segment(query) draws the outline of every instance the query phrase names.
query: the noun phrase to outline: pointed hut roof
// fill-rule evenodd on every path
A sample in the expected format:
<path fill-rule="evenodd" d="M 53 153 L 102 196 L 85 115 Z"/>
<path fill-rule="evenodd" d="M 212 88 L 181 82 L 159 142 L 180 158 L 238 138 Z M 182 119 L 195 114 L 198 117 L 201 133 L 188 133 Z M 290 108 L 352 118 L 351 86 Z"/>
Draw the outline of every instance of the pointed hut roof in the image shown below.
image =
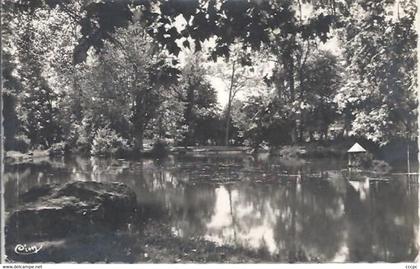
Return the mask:
<path fill-rule="evenodd" d="M 360 144 L 356 143 L 347 151 L 350 153 L 355 153 L 366 152 L 366 151 Z"/>

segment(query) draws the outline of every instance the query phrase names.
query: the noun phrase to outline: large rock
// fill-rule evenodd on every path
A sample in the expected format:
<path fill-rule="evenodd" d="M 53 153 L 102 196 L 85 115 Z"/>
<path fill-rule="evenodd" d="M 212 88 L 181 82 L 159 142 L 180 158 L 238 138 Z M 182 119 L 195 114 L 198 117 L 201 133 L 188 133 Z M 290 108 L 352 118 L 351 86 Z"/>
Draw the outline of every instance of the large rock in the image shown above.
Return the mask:
<path fill-rule="evenodd" d="M 106 183 L 87 181 L 76 181 L 61 185 L 45 185 L 33 188 L 21 196 L 23 203 L 7 217 L 6 233 L 8 243 L 32 240 L 48 240 L 67 237 L 77 234 L 91 234 L 95 232 L 106 231 L 114 231 L 126 227 L 132 220 L 134 216 L 137 203 L 135 193 L 125 185 L 121 183 Z"/>

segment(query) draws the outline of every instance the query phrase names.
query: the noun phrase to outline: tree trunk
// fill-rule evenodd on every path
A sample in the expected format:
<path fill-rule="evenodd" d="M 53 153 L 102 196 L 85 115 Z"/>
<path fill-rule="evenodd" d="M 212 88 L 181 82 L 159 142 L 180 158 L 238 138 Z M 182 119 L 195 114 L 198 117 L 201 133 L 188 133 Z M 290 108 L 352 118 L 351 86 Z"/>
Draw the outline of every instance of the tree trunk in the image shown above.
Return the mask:
<path fill-rule="evenodd" d="M 411 168 L 410 167 L 410 144 L 409 146 L 410 140 L 408 140 L 407 147 L 407 167 L 408 177 L 410 177 Z"/>
<path fill-rule="evenodd" d="M 231 111 L 231 107 L 233 96 L 234 83 L 235 67 L 235 62 L 233 62 L 231 78 L 229 92 L 228 104 L 227 108 L 226 117 L 225 139 L 225 146 L 228 146 L 229 144 L 230 118 Z"/>
<path fill-rule="evenodd" d="M 230 129 L 229 131 L 230 127 L 230 105 L 228 105 L 227 113 L 226 117 L 227 117 L 226 121 L 225 136 L 225 146 L 228 146 L 229 144 L 229 135 Z"/>
<path fill-rule="evenodd" d="M 310 130 L 309 132 L 309 136 L 310 142 L 313 142 L 314 141 L 313 130 Z"/>
<path fill-rule="evenodd" d="M 299 142 L 303 142 L 304 140 L 304 132 L 303 121 L 303 117 L 301 114 L 300 118 L 299 131 Z"/>
<path fill-rule="evenodd" d="M 143 143 L 144 138 L 144 134 L 143 130 L 139 130 L 137 129 L 135 133 L 135 148 L 140 152 L 142 152 L 144 150 Z"/>
<path fill-rule="evenodd" d="M 328 140 L 328 127 L 324 127 L 323 130 L 324 141 L 327 140 Z"/>
<path fill-rule="evenodd" d="M 282 55 L 282 59 L 285 70 L 287 74 L 287 79 L 289 86 L 290 99 L 290 103 L 293 103 L 295 100 L 295 76 L 294 78 L 295 67 L 291 49 L 290 48 L 285 50 L 287 51 Z M 291 139 L 292 143 L 296 143 L 298 135 L 297 124 L 297 119 L 293 119 L 292 122 L 291 133 Z M 280 98 L 281 94 L 279 91 L 279 96 Z M 294 43 L 294 38 L 292 40 Z"/>
<path fill-rule="evenodd" d="M 191 145 L 192 141 L 192 120 L 193 122 L 192 116 L 192 112 L 194 105 L 194 85 L 191 84 L 190 80 L 189 83 L 187 90 L 187 96 L 185 113 L 184 114 L 185 122 L 188 127 L 188 131 L 184 139 L 184 146 L 186 147 L 190 145 Z"/>
<path fill-rule="evenodd" d="M 145 120 L 145 109 L 143 105 L 143 101 L 141 95 L 137 93 L 134 114 L 134 120 L 133 118 L 135 144 L 135 149 L 140 152 L 142 152 L 144 148 L 143 145 L 144 132 Z"/>

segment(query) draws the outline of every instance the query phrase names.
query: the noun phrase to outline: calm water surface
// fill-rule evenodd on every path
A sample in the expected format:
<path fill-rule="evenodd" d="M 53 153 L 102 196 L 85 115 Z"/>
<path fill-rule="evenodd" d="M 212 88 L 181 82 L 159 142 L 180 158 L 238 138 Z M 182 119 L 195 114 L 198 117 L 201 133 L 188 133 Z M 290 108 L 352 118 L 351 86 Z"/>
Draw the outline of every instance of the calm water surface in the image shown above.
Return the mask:
<path fill-rule="evenodd" d="M 320 159 L 312 161 L 283 161 L 265 154 L 254 156 L 241 154 L 171 157 L 164 161 L 154 160 L 142 160 L 136 161 L 74 157 L 67 159 L 39 159 L 30 164 L 6 165 L 6 210 L 14 209 L 19 200 L 19 194 L 36 185 L 57 182 L 67 182 L 71 180 L 117 181 L 125 183 L 135 190 L 140 204 L 151 217 L 169 223 L 175 236 L 190 238 L 203 238 L 214 242 L 267 252 L 273 255 L 283 255 L 292 249 L 300 250 L 310 257 L 316 257 L 323 261 L 341 262 L 346 261 L 413 261 L 417 255 L 419 216 L 418 201 L 419 193 L 417 177 L 409 180 L 406 175 L 366 175 L 375 179 L 368 181 L 347 181 L 343 176 L 344 162 L 336 159 Z"/>

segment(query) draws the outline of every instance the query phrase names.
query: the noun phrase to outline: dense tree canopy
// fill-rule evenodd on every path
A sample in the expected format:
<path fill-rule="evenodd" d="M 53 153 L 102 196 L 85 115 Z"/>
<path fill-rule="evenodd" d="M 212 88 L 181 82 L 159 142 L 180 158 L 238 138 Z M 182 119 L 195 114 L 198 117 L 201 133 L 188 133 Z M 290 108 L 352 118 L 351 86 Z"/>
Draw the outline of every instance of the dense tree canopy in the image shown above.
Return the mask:
<path fill-rule="evenodd" d="M 346 0 L 322 1 L 227 0 L 223 1 L 206 0 L 188 1 L 181 0 L 73 1 L 49 0 L 45 1 L 15 0 L 3 4 L 5 25 L 2 29 L 4 64 L 3 73 L 8 101 L 5 125 L 12 128 L 6 132 L 7 141 L 15 145 L 29 141 L 31 147 L 49 147 L 60 142 L 71 148 L 91 148 L 92 144 L 110 146 L 114 143 L 102 143 L 108 134 L 129 148 L 142 151 L 144 139 L 171 141 L 174 145 L 221 144 L 246 144 L 256 148 L 263 144 L 272 146 L 345 137 L 362 137 L 382 146 L 397 137 L 412 141 L 416 136 L 417 102 L 415 96 L 416 82 L 416 34 L 414 30 L 415 6 L 413 1 L 395 1 L 363 0 L 355 2 Z M 216 79 L 223 81 L 228 95 L 226 107 L 220 107 L 219 96 L 223 89 L 215 84 Z M 340 48 L 339 52 L 324 47 L 326 43 Z M 239 90 L 247 93 L 239 97 Z"/>
<path fill-rule="evenodd" d="M 416 43 L 417 37 L 414 27 L 415 11 L 415 3 L 411 1 L 401 1 L 396 14 L 387 15 L 387 11 L 392 7 L 392 2 L 386 5 L 378 1 L 365 1 L 351 6 L 352 17 L 347 18 L 347 27 L 342 29 L 345 47 L 346 69 L 347 78 L 343 87 L 336 96 L 337 103 L 341 109 L 351 111 L 348 120 L 352 120 L 351 133 L 357 135 L 363 135 L 374 142 L 386 143 L 393 137 L 417 137 L 416 127 L 417 109 L 416 93 L 417 85 L 417 62 Z"/>
<path fill-rule="evenodd" d="M 198 142 L 203 145 L 209 140 L 216 141 L 219 121 L 218 118 L 217 95 L 215 90 L 207 79 L 209 72 L 203 64 L 206 60 L 204 55 L 200 53 L 191 53 L 184 58 L 185 63 L 181 71 L 181 76 L 178 88 L 178 99 L 184 106 L 183 116 L 179 123 L 179 129 L 183 131 L 183 142 L 184 146 L 193 145 Z M 212 127 L 209 131 L 208 127 Z"/>
<path fill-rule="evenodd" d="M 58 8 L 73 18 L 80 26 L 81 37 L 76 48 L 75 61 L 84 60 L 89 47 L 101 48 L 106 40 L 113 40 L 112 35 L 118 27 L 126 27 L 136 14 L 136 10 L 140 12 L 139 16 L 150 35 L 154 37 L 159 43 L 171 53 L 178 55 L 181 49 L 176 41 L 183 40 L 183 46 L 190 47 L 189 37 L 193 40 L 196 50 L 200 50 L 202 42 L 216 36 L 216 47 L 213 54 L 229 56 L 229 45 L 233 43 L 238 39 L 244 41 L 244 45 L 257 49 L 263 45 L 271 42 L 273 38 L 288 38 L 288 36 L 300 34 L 305 39 L 318 37 L 325 41 L 331 25 L 334 21 L 336 9 L 345 3 L 314 1 L 316 8 L 323 8 L 323 12 L 313 16 L 305 23 L 299 22 L 295 13 L 306 1 L 296 3 L 290 0 L 278 1 L 271 0 L 255 1 L 246 0 L 242 1 L 231 0 L 220 2 L 212 0 L 200 0 L 194 1 L 172 0 L 159 1 L 155 0 L 101 1 L 82 1 L 80 5 L 81 11 L 75 10 L 73 1 L 59 1 L 55 0 L 41 1 L 20 0 L 15 2 L 15 8 L 19 10 L 32 11 L 41 8 Z M 179 16 L 183 17 L 187 23 L 180 30 L 173 24 Z"/>

